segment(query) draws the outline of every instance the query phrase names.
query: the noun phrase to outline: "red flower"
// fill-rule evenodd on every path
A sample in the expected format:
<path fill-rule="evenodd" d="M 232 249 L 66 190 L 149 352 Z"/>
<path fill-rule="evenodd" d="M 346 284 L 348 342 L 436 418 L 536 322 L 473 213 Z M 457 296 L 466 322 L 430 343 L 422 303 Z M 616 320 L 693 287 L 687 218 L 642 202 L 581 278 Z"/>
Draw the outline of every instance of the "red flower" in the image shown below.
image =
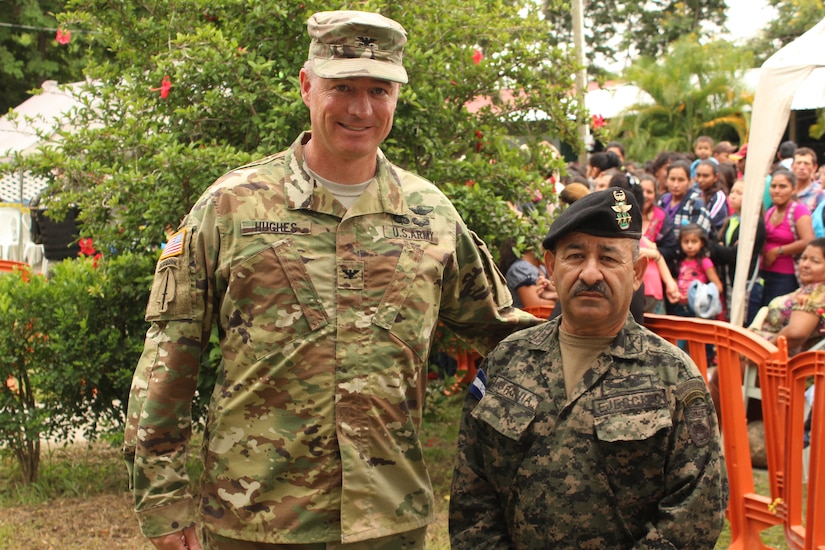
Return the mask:
<path fill-rule="evenodd" d="M 472 57 L 473 60 L 476 65 L 480 63 L 483 58 L 483 56 L 482 52 L 478 49 L 476 49 Z"/>
<path fill-rule="evenodd" d="M 65 32 L 61 29 L 57 29 L 56 36 L 56 41 L 62 45 L 66 45 L 70 43 L 71 37 L 71 32 L 67 30 Z"/>
<path fill-rule="evenodd" d="M 168 75 L 163 77 L 160 89 L 160 96 L 162 99 L 166 99 L 170 92 L 172 86 L 170 78 Z"/>
<path fill-rule="evenodd" d="M 93 238 L 81 238 L 78 243 L 80 248 L 79 255 L 88 256 L 93 256 L 97 253 L 93 245 Z"/>
<path fill-rule="evenodd" d="M 80 248 L 79 256 L 88 256 L 93 258 L 93 266 L 97 269 L 99 260 L 102 258 L 102 254 L 95 249 L 93 243 L 93 238 L 81 238 L 78 243 Z"/>
<path fill-rule="evenodd" d="M 592 115 L 592 125 L 594 129 L 595 130 L 596 130 L 606 125 L 606 121 L 602 115 Z"/>
<path fill-rule="evenodd" d="M 476 149 L 479 153 L 482 149 L 483 143 L 482 139 L 483 135 L 481 131 L 476 129 L 475 133 L 477 140 L 476 145 Z"/>
<path fill-rule="evenodd" d="M 167 75 L 162 78 L 161 86 L 158 88 L 150 88 L 150 92 L 155 92 L 159 91 L 161 99 L 166 99 L 168 96 L 172 87 L 170 77 Z"/>

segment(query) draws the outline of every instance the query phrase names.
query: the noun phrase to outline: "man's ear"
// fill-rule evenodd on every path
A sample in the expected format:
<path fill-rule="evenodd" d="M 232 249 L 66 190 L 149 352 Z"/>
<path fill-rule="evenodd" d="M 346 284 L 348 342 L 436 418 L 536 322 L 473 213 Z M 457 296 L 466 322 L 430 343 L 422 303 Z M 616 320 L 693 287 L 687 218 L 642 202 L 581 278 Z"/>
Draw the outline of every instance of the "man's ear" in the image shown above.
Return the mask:
<path fill-rule="evenodd" d="M 548 278 L 552 279 L 554 268 L 555 258 L 555 254 L 553 251 L 547 250 L 544 255 L 544 264 L 548 274 Z"/>
<path fill-rule="evenodd" d="M 302 68 L 299 75 L 300 83 L 300 87 L 302 99 L 305 105 L 309 106 L 309 93 L 311 86 L 311 80 L 306 70 Z"/>

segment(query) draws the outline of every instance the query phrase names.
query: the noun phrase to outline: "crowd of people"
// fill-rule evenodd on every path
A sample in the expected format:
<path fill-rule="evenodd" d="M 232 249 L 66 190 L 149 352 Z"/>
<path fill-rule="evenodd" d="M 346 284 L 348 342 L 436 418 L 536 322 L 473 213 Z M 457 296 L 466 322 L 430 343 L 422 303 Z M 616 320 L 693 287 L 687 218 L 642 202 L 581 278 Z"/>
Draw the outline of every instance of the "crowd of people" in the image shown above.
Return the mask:
<path fill-rule="evenodd" d="M 585 171 L 571 163 L 566 177 L 562 178 L 564 194 L 567 185 L 586 186 L 589 192 L 616 186 L 628 188 L 641 195 L 643 225 L 642 252 L 650 259 L 644 281 L 645 312 L 671 314 L 728 320 L 737 253 L 747 144 L 738 147 L 726 141 L 716 143 L 708 135 L 695 139 L 693 152 L 663 152 L 646 162 L 638 163 L 625 158 L 625 148 L 618 142 L 608 143 L 603 151 L 592 154 Z M 758 220 L 753 256 L 748 275 L 747 325 L 751 324 L 760 308 L 768 306 L 774 298 L 788 295 L 803 286 L 799 271 L 800 256 L 813 238 L 825 236 L 825 191 L 816 151 L 787 140 L 781 144 L 765 184 L 762 213 Z"/>

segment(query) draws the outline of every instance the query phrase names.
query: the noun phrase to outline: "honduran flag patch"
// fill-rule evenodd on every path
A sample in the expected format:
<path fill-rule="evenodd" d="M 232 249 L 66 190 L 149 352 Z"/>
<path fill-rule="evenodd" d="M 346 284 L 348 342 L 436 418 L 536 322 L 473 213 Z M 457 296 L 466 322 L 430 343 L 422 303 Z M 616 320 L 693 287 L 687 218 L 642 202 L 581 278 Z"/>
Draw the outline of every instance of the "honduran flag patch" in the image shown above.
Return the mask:
<path fill-rule="evenodd" d="M 474 396 L 477 400 L 481 400 L 484 395 L 485 395 L 486 391 L 487 376 L 482 369 L 478 369 L 475 377 L 472 383 L 469 387 L 470 394 Z"/>

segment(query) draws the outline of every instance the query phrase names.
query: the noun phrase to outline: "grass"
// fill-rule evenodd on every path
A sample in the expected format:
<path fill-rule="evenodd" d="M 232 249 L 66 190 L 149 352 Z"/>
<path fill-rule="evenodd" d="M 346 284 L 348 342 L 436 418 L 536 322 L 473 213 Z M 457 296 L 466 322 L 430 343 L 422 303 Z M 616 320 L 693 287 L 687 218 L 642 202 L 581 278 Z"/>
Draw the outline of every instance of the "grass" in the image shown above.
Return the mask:
<path fill-rule="evenodd" d="M 102 441 L 89 445 L 83 444 L 65 447 L 51 447 L 44 451 L 39 482 L 23 487 L 18 480 L 19 474 L 13 460 L 8 455 L 0 455 L 0 550 L 22 550 L 48 548 L 71 550 L 105 550 L 116 549 L 149 550 L 153 547 L 140 535 L 127 488 L 125 470 L 117 447 Z M 460 396 L 446 397 L 435 387 L 429 392 L 427 410 L 421 436 L 434 490 L 436 520 L 428 529 L 428 550 L 445 550 L 450 548 L 447 526 L 448 501 L 462 400 Z M 762 532 L 764 543 L 779 549 L 787 548 L 780 525 Z M 754 476 L 757 494 L 768 494 L 768 473 L 757 470 Z M 715 548 L 726 548 L 730 542 L 730 531 L 726 528 Z M 193 473 L 197 473 L 198 465 L 191 463 Z"/>

